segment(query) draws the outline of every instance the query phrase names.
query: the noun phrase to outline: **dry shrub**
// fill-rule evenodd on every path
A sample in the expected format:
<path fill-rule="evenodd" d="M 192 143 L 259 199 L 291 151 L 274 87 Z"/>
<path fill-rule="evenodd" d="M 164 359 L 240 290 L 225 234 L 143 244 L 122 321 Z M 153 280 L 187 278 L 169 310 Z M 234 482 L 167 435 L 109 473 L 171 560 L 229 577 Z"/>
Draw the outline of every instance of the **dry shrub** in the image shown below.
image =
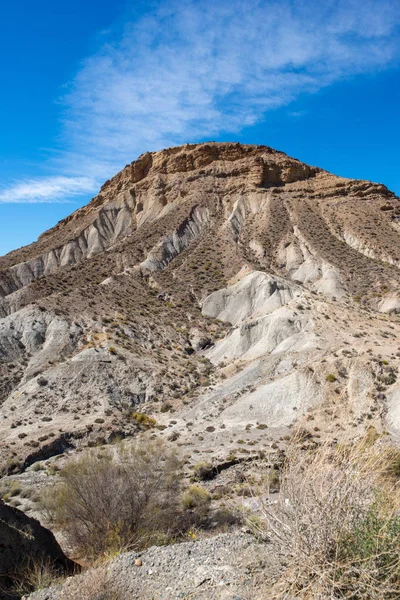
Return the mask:
<path fill-rule="evenodd" d="M 42 501 L 53 523 L 65 532 L 71 545 L 82 555 L 92 559 L 106 553 L 110 554 L 127 548 L 142 548 L 148 545 L 167 541 L 176 534 L 181 526 L 179 463 L 174 453 L 159 444 L 143 446 L 122 444 L 102 453 L 93 450 L 83 457 L 68 464 L 61 472 L 61 486 L 49 488 Z"/>
<path fill-rule="evenodd" d="M 106 565 L 95 569 L 91 569 L 75 577 L 68 577 L 49 560 L 34 560 L 20 572 L 13 587 L 10 592 L 5 591 L 5 597 L 19 598 L 37 591 L 52 587 L 55 592 L 55 597 L 60 597 L 64 600 L 105 600 L 127 600 L 128 596 L 121 590 L 115 577 Z"/>
<path fill-rule="evenodd" d="M 96 600 L 127 600 L 130 596 L 124 594 L 117 585 L 116 578 L 111 575 L 105 567 L 94 569 L 88 571 L 83 575 L 75 580 L 75 578 L 69 581 L 69 585 L 64 585 L 62 596 L 63 600 Z"/>
<path fill-rule="evenodd" d="M 400 523 L 397 484 L 392 475 L 391 463 L 398 458 L 398 453 L 388 448 L 360 444 L 349 449 L 332 448 L 327 445 L 307 453 L 303 452 L 295 445 L 289 449 L 282 472 L 280 493 L 276 504 L 265 500 L 262 510 L 270 540 L 288 560 L 288 567 L 281 579 L 265 593 L 265 598 L 286 599 L 298 598 L 323 600 L 327 599 L 386 600 L 400 598 Z"/>

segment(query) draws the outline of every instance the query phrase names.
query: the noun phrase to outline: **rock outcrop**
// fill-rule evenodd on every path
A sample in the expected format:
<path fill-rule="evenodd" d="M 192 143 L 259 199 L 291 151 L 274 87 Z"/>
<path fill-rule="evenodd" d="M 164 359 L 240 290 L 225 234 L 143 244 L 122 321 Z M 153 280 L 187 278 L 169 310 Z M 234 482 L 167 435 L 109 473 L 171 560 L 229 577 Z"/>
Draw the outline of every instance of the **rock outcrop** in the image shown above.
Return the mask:
<path fill-rule="evenodd" d="M 0 598 L 5 599 L 19 597 L 14 590 L 24 583 L 24 577 L 27 571 L 35 565 L 39 568 L 46 565 L 62 574 L 72 574 L 78 567 L 65 556 L 51 532 L 40 525 L 38 521 L 29 517 L 19 510 L 6 504 L 0 498 L 0 578 L 1 582 L 0 593 Z"/>

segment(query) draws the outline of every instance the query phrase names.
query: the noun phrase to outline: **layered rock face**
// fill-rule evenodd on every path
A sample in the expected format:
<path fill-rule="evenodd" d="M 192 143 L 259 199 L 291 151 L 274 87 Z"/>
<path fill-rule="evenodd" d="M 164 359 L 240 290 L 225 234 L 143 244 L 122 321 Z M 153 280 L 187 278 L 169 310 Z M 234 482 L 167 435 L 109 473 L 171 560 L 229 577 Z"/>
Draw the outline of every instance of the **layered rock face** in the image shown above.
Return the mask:
<path fill-rule="evenodd" d="M 0 258 L 0 452 L 4 471 L 23 470 L 34 462 L 74 446 L 137 434 L 137 423 L 129 414 L 139 410 L 153 415 L 160 424 L 168 423 L 170 409 L 175 412 L 173 428 L 183 445 L 202 433 L 197 449 L 213 448 L 216 454 L 226 455 L 245 426 L 252 446 L 276 443 L 295 423 L 306 422 L 313 435 L 358 436 L 371 426 L 397 434 L 399 423 L 396 385 L 400 298 L 400 202 L 384 185 L 342 178 L 300 162 L 266 146 L 204 143 L 144 154 L 103 185 L 97 197 L 41 236 L 37 242 Z"/>

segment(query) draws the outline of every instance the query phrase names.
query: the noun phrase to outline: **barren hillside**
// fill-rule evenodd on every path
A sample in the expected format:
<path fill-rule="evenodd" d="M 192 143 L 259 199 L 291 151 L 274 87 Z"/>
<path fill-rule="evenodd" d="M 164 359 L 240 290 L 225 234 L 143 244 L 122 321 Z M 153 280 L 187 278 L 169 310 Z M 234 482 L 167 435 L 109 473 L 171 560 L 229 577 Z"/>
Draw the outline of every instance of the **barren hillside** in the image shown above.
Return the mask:
<path fill-rule="evenodd" d="M 227 446 L 250 423 L 249 436 L 258 444 L 271 443 L 306 412 L 316 411 L 326 430 L 349 430 L 350 436 L 373 424 L 378 428 L 397 427 L 396 388 L 399 292 L 400 200 L 381 184 L 345 179 L 302 163 L 268 147 L 207 143 L 146 153 L 104 184 L 95 199 L 42 235 L 36 243 L 0 258 L 1 459 L 28 464 L 90 438 L 134 434 L 138 424 L 126 417 L 131 408 L 154 416 L 161 424 L 168 421 L 168 411 L 173 409 L 180 434 L 187 436 L 186 421 L 193 422 L 190 440 L 208 419 L 217 430 L 222 424 L 227 428 L 223 437 L 207 431 L 205 435 Z M 256 430 L 259 422 L 268 425 L 268 430 Z"/>
<path fill-rule="evenodd" d="M 302 163 L 268 147 L 223 143 L 202 143 L 142 155 L 105 184 L 91 202 L 43 234 L 37 242 L 0 258 L 0 453 L 3 475 L 41 488 L 45 481 L 34 465 L 96 445 L 107 445 L 120 438 L 148 441 L 159 437 L 176 449 L 190 469 L 202 461 L 213 467 L 213 485 L 225 485 L 241 463 L 279 455 L 294 430 L 301 432 L 306 447 L 322 440 L 353 441 L 372 431 L 378 435 L 400 436 L 400 387 L 397 381 L 400 353 L 400 200 L 382 184 L 346 179 Z M 35 512 L 34 502 L 25 498 L 22 509 Z"/>

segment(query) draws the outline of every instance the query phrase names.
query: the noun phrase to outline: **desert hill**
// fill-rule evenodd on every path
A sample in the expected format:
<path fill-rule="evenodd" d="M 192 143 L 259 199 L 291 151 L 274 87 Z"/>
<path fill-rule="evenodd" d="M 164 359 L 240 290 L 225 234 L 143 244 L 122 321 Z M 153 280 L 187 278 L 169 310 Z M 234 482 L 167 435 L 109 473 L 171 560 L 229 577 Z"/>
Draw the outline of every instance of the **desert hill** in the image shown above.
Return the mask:
<path fill-rule="evenodd" d="M 89 204 L 44 233 L 37 242 L 0 258 L 0 350 L 1 454 L 7 468 L 23 468 L 85 440 L 135 434 L 138 423 L 127 420 L 127 410 L 145 412 L 163 423 L 172 409 L 178 422 L 179 434 L 186 437 L 188 420 L 201 431 L 207 418 L 218 428 L 222 423 L 235 434 L 245 425 L 268 424 L 273 442 L 307 411 L 316 410 L 321 420 L 334 404 L 340 426 L 352 435 L 373 424 L 379 428 L 396 427 L 396 387 L 399 292 L 400 205 L 398 198 L 383 185 L 341 178 L 267 147 L 225 143 L 203 143 L 144 154 L 105 184 Z M 331 430 L 338 426 L 331 417 L 325 427 Z"/>
<path fill-rule="evenodd" d="M 348 443 L 368 437 L 397 440 L 400 434 L 400 387 L 397 381 L 400 355 L 400 200 L 382 184 L 346 179 L 302 163 L 268 147 L 225 143 L 202 143 L 144 154 L 106 183 L 92 201 L 41 235 L 37 242 L 0 258 L 0 453 L 2 498 L 38 518 L 35 495 L 56 479 L 59 467 L 90 447 L 108 448 L 122 438 L 145 446 L 160 439 L 184 461 L 188 477 L 201 464 L 212 489 L 239 489 L 234 482 L 266 458 L 273 467 L 295 432 L 306 450 L 321 442 Z M 254 549 L 248 539 L 239 536 L 237 544 L 250 544 L 251 559 Z M 237 542 L 223 537 L 221 548 Z"/>

